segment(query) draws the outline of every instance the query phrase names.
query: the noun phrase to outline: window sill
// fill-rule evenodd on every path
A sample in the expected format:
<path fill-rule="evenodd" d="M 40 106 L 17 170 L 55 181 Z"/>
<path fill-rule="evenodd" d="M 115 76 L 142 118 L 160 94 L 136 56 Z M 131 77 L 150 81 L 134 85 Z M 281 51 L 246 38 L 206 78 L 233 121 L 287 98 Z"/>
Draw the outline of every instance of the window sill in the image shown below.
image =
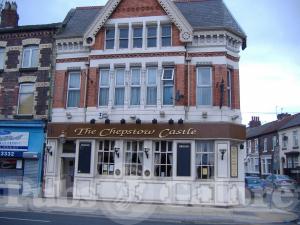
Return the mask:
<path fill-rule="evenodd" d="M 35 117 L 32 115 L 14 115 L 14 119 L 32 119 Z"/>
<path fill-rule="evenodd" d="M 294 146 L 293 149 L 299 149 L 299 146 Z"/>
<path fill-rule="evenodd" d="M 21 68 L 20 67 L 19 72 L 34 72 L 38 71 L 38 67 L 30 67 L 28 68 Z"/>

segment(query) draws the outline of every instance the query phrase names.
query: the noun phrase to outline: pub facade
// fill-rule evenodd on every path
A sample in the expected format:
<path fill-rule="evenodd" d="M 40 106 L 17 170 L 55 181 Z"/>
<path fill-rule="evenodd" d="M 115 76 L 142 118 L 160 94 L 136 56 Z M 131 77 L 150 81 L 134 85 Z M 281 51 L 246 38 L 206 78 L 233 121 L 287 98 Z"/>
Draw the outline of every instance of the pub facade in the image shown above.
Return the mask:
<path fill-rule="evenodd" d="M 113 200 L 135 202 L 143 202 L 177 204 L 195 204 L 229 206 L 244 204 L 243 144 L 245 137 L 245 128 L 241 123 L 239 83 L 239 52 L 246 47 L 246 36 L 222 1 L 120 0 L 110 0 L 103 6 L 81 7 L 71 10 L 63 23 L 63 27 L 56 37 L 56 46 L 57 54 L 53 101 L 52 122 L 48 126 L 44 181 L 44 197 L 70 197 L 76 199 Z"/>

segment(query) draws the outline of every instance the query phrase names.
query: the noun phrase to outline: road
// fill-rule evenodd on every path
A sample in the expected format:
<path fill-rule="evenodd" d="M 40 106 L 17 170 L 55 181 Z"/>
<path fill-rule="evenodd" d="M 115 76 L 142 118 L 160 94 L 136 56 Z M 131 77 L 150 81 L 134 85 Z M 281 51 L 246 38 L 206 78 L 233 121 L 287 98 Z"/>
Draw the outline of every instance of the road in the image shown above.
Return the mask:
<path fill-rule="evenodd" d="M 163 222 L 159 221 L 142 221 L 118 220 L 114 221 L 104 217 L 89 215 L 78 215 L 55 213 L 28 212 L 16 211 L 0 211 L 0 224 L 3 225 L 132 225 L 136 224 L 145 225 L 170 225 L 174 224 L 191 225 L 199 224 L 206 225 L 204 224 L 210 225 L 217 224 L 224 225 L 228 225 L 224 223 L 206 223 L 200 221 L 196 223 L 187 223 L 183 221 L 167 221 Z M 295 225 L 298 223 L 285 223 L 281 225 Z M 234 223 L 230 223 L 230 225 L 234 225 Z M 248 225 L 249 223 L 244 222 Z M 237 223 L 240 225 L 242 223 Z"/>

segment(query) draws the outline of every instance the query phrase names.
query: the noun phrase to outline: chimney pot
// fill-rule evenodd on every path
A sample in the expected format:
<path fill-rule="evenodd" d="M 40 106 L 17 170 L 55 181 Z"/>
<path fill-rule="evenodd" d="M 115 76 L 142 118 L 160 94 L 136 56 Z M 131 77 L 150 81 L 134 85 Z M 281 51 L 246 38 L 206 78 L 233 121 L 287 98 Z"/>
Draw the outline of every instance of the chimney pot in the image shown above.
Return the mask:
<path fill-rule="evenodd" d="M 19 16 L 17 12 L 17 6 L 16 2 L 9 3 L 11 2 L 7 1 L 5 3 L 4 9 L 2 9 L 1 14 L 1 28 L 12 27 L 17 27 L 18 25 Z"/>

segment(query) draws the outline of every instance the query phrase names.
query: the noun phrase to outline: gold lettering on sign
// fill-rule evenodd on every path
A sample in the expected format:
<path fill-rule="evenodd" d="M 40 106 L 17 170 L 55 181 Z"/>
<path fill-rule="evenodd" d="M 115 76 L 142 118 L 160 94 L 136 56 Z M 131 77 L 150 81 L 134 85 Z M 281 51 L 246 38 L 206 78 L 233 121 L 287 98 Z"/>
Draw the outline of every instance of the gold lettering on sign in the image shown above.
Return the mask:
<path fill-rule="evenodd" d="M 198 131 L 192 128 L 191 128 L 187 130 L 180 130 L 170 129 L 166 129 L 162 130 L 159 134 L 159 138 L 163 138 L 173 135 L 195 135 L 197 132 Z"/>
<path fill-rule="evenodd" d="M 77 128 L 79 129 L 75 129 L 74 132 L 77 133 L 75 134 L 79 136 L 90 135 L 96 135 L 97 130 L 89 128 Z"/>

